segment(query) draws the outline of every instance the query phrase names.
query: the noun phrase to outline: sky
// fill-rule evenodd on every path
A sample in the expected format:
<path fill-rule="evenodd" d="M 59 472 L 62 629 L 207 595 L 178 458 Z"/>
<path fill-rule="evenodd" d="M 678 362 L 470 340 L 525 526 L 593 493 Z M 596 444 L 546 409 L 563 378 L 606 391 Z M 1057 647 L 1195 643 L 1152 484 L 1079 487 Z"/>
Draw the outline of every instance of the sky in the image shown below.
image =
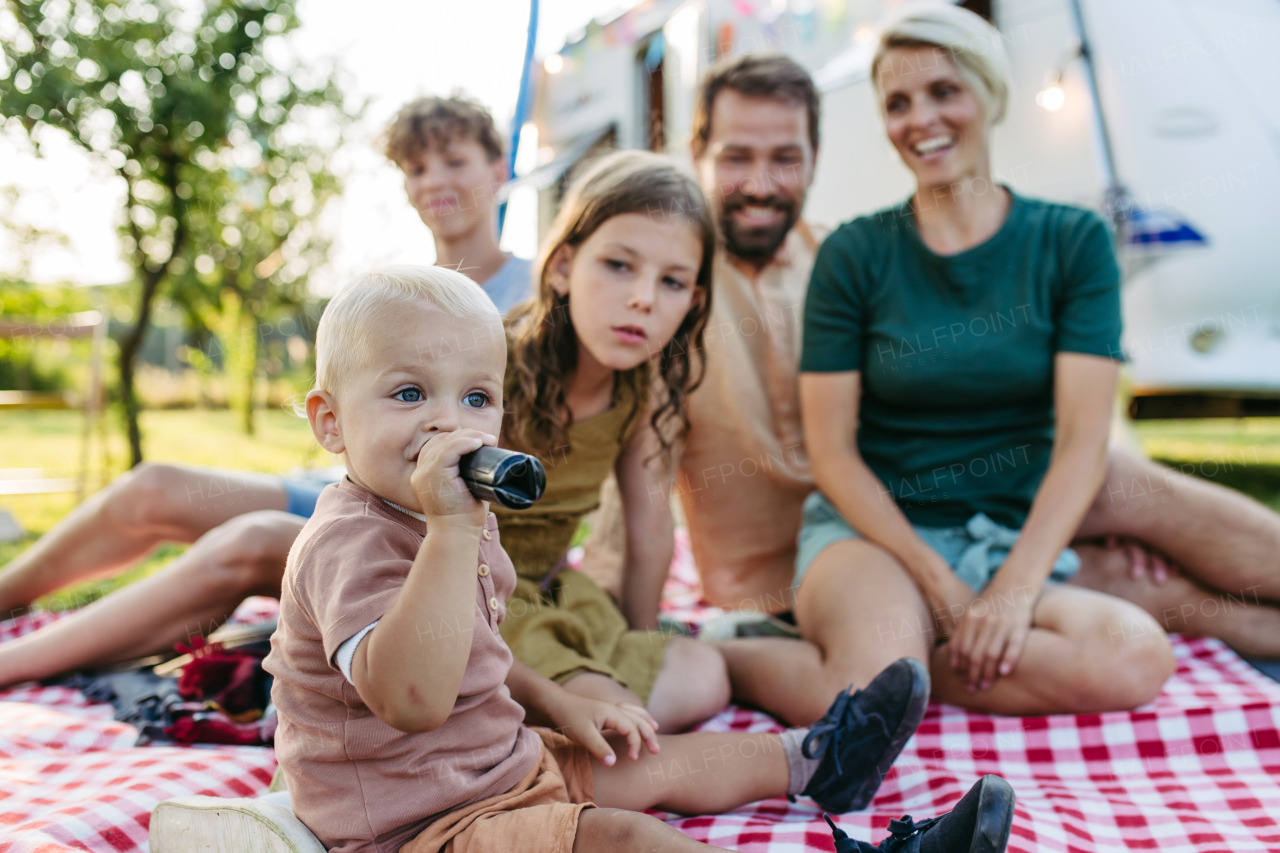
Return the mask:
<path fill-rule="evenodd" d="M 291 36 L 300 54 L 309 57 L 338 56 L 352 78 L 355 94 L 368 98 L 368 109 L 349 146 L 337 158 L 348 175 L 343 199 L 323 224 L 335 237 L 329 268 L 312 273 L 312 290 L 319 294 L 330 293 L 346 279 L 372 266 L 390 263 L 433 263 L 435 254 L 430 234 L 405 199 L 400 174 L 377 153 L 374 142 L 381 128 L 403 103 L 422 94 L 447 94 L 460 87 L 489 108 L 502 128 L 507 128 L 515 107 L 530 10 L 527 0 L 402 0 L 357 4 L 335 0 L 298 0 L 301 27 Z M 32 258 L 32 277 L 40 281 L 69 280 L 85 284 L 109 284 L 126 280 L 130 272 L 117 255 L 114 224 L 123 196 L 122 186 L 73 147 L 50 134 L 43 159 L 20 146 L 20 136 L 0 136 L 0 185 L 19 188 L 15 217 L 68 235 L 66 246 L 47 248 Z M 636 0 L 541 0 L 536 61 L 557 50 L 593 18 L 609 19 Z M 530 257 L 536 248 L 536 229 L 532 198 L 512 198 L 503 245 L 518 254 Z M 14 258 L 14 246 L 0 245 L 0 258 Z"/>

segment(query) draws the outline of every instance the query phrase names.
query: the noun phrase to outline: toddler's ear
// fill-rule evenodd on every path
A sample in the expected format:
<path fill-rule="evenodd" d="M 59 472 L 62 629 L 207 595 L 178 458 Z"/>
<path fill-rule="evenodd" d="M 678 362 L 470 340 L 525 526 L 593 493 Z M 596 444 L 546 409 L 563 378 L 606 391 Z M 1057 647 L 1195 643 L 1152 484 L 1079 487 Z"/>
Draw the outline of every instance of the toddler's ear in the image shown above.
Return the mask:
<path fill-rule="evenodd" d="M 345 449 L 334 401 L 329 393 L 318 389 L 314 389 L 307 393 L 306 402 L 307 415 L 314 436 L 319 444 L 334 455 L 341 455 Z"/>

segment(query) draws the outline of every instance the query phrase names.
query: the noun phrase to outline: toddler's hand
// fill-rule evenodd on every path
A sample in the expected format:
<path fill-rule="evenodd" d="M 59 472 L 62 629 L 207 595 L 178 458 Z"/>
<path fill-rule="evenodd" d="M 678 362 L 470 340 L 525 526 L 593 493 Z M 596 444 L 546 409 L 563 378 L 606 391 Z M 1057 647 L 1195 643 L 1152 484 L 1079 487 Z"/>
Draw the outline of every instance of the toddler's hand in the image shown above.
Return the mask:
<path fill-rule="evenodd" d="M 619 704 L 567 694 L 551 716 L 555 729 L 582 746 L 605 766 L 613 766 L 616 762 L 616 756 L 603 735 L 604 731 L 612 731 L 626 738 L 630 760 L 638 760 L 642 744 L 653 754 L 660 752 L 655 733 L 657 723 L 644 708 L 630 704 Z"/>
<path fill-rule="evenodd" d="M 411 484 L 424 513 L 429 519 L 456 516 L 483 526 L 487 513 L 486 505 L 472 495 L 459 474 L 459 459 L 485 445 L 496 446 L 496 437 L 476 430 L 460 429 L 451 432 L 438 434 L 424 444 L 419 453 L 415 470 L 411 476 Z"/>

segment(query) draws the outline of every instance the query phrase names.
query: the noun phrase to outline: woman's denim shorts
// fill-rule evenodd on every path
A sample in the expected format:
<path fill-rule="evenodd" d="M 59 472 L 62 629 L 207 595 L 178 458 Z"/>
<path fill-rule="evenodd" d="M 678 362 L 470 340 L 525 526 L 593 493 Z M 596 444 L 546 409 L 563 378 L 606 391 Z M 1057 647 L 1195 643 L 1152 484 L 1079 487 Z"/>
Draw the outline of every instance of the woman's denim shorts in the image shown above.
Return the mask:
<path fill-rule="evenodd" d="M 977 592 L 983 589 L 1003 564 L 1019 532 L 998 524 L 982 513 L 977 513 L 961 527 L 929 527 L 913 525 L 915 532 L 955 570 L 960 579 Z M 796 568 L 792 589 L 797 592 L 805 575 L 818 555 L 829 546 L 844 539 L 863 537 L 847 523 L 833 504 L 820 491 L 814 491 L 804 502 L 802 524 L 798 539 Z M 1063 582 L 1075 575 L 1081 566 L 1078 555 L 1069 548 L 1060 552 L 1048 580 Z"/>

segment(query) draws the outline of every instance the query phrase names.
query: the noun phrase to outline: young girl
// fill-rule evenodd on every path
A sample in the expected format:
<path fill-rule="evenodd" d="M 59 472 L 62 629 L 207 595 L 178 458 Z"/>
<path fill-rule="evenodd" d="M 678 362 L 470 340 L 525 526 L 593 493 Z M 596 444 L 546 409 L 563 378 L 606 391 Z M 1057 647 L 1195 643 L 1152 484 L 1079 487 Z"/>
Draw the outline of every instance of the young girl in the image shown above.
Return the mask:
<path fill-rule="evenodd" d="M 537 261 L 535 299 L 515 309 L 508 320 L 509 345 L 503 441 L 507 446 L 537 455 L 547 468 L 547 493 L 530 511 L 506 511 L 496 507 L 506 545 L 520 578 L 501 632 L 518 659 L 579 695 L 646 706 L 665 731 L 680 731 L 710 716 L 728 704 L 730 688 L 723 660 L 718 651 L 683 637 L 670 638 L 654 631 L 663 584 L 673 552 L 673 524 L 666 495 L 670 494 L 670 451 L 687 427 L 685 399 L 701 378 L 703 333 L 710 306 L 714 233 L 699 186 L 665 157 L 642 152 L 624 152 L 605 157 L 572 186 Z M 627 546 L 622 595 L 618 605 L 586 575 L 565 567 L 565 554 L 582 517 L 598 506 L 600 487 L 611 471 L 616 474 L 625 509 Z"/>

